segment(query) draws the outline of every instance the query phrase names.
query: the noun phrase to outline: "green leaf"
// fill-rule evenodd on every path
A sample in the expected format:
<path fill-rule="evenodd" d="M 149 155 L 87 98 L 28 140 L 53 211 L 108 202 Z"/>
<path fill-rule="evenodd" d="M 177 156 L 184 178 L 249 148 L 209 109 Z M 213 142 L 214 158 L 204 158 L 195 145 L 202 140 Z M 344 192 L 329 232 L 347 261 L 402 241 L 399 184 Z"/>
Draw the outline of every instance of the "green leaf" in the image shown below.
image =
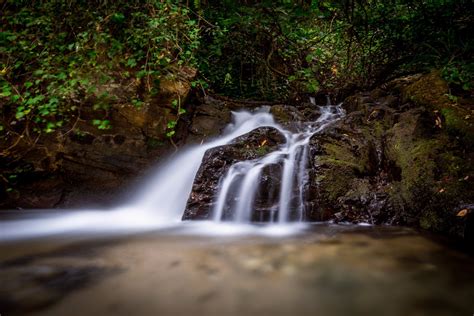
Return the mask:
<path fill-rule="evenodd" d="M 62 72 L 63 73 L 58 74 L 57 78 L 60 80 L 64 80 L 68 78 L 67 77 L 66 73 Z"/>
<path fill-rule="evenodd" d="M 36 70 L 32 73 L 36 76 L 39 76 L 43 74 L 44 72 L 44 70 L 40 69 Z"/>
<path fill-rule="evenodd" d="M 44 131 L 47 133 L 50 133 L 54 131 L 56 127 L 55 123 L 53 122 L 48 122 Z"/>
<path fill-rule="evenodd" d="M 8 90 L 4 88 L 4 89 L 0 95 L 0 97 L 7 97 L 11 96 L 12 93 L 11 90 Z"/>
<path fill-rule="evenodd" d="M 168 129 L 172 129 L 177 125 L 177 121 L 172 120 L 167 123 L 167 127 Z"/>
<path fill-rule="evenodd" d="M 140 108 L 143 106 L 144 102 L 138 99 L 134 99 L 133 101 L 132 99 L 132 103 L 135 107 Z"/>
<path fill-rule="evenodd" d="M 132 68 L 136 66 L 137 65 L 137 61 L 133 58 L 131 58 L 127 60 L 127 66 L 132 67 Z"/>
<path fill-rule="evenodd" d="M 15 115 L 16 119 L 21 120 L 25 115 L 25 113 L 23 112 L 17 112 Z"/>
<path fill-rule="evenodd" d="M 110 121 L 108 120 L 104 120 L 94 119 L 92 122 L 95 127 L 96 125 L 99 130 L 104 130 L 109 129 L 111 128 Z"/>
<path fill-rule="evenodd" d="M 140 79 L 146 76 L 149 73 L 145 70 L 141 70 L 137 72 L 136 76 L 139 80 Z"/>
<path fill-rule="evenodd" d="M 123 23 L 125 21 L 125 17 L 124 14 L 123 14 L 119 12 L 112 14 L 111 20 L 116 23 Z"/>

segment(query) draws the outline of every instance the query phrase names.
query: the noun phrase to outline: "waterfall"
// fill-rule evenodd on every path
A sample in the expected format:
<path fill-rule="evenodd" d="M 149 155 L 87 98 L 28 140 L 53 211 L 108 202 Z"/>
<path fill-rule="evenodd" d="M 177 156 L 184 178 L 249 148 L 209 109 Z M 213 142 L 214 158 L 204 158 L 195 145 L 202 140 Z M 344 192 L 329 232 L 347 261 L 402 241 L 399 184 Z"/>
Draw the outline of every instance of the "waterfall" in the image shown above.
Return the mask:
<path fill-rule="evenodd" d="M 228 197 L 231 192 L 237 192 L 236 202 L 231 206 L 235 211 L 234 221 L 242 223 L 250 221 L 255 194 L 263 168 L 269 164 L 283 163 L 283 169 L 277 222 L 282 223 L 288 221 L 292 210 L 297 209 L 295 218 L 301 220 L 304 216 L 304 190 L 307 180 L 308 147 L 311 136 L 322 131 L 325 127 L 341 117 L 344 113 L 340 106 L 321 106 L 321 116 L 317 121 L 306 125 L 304 132 L 291 133 L 275 122 L 267 107 L 254 111 L 233 112 L 233 122 L 226 127 L 223 135 L 203 144 L 185 148 L 159 167 L 149 181 L 144 184 L 141 194 L 125 205 L 111 210 L 82 210 L 51 214 L 39 214 L 31 218 L 0 221 L 0 240 L 15 239 L 69 233 L 102 233 L 122 231 L 140 231 L 174 226 L 180 223 L 194 180 L 206 151 L 212 148 L 228 144 L 236 138 L 261 127 L 273 127 L 285 135 L 286 143 L 276 150 L 257 160 L 239 162 L 232 166 L 221 182 L 214 209 L 214 221 L 220 221 L 228 204 Z"/>
<path fill-rule="evenodd" d="M 234 139 L 260 127 L 273 127 L 278 129 L 282 129 L 274 120 L 271 114 L 268 113 L 268 108 L 265 108 L 253 113 L 249 112 L 233 112 L 233 122 L 226 129 L 224 135 L 204 144 L 185 149 L 180 153 L 170 159 L 169 162 L 160 167 L 150 181 L 143 186 L 143 193 L 139 194 L 125 209 L 129 208 L 135 209 L 143 215 L 152 216 L 168 222 L 176 222 L 180 221 L 188 198 L 190 194 L 195 176 L 198 171 L 205 153 L 209 149 L 225 145 L 229 143 Z"/>
<path fill-rule="evenodd" d="M 274 164 L 283 164 L 283 170 L 281 176 L 280 192 L 278 204 L 278 217 L 270 220 L 280 223 L 285 223 L 291 220 L 298 221 L 303 220 L 305 216 L 304 197 L 306 185 L 308 180 L 307 167 L 310 139 L 313 135 L 321 132 L 330 124 L 345 115 L 341 107 L 328 105 L 320 107 L 321 114 L 316 122 L 306 124 L 302 132 L 293 133 L 280 127 L 277 129 L 285 136 L 286 142 L 275 151 L 260 158 L 248 161 L 238 162 L 231 166 L 220 182 L 220 188 L 216 195 L 213 212 L 213 220 L 218 221 L 223 221 L 226 213 L 233 214 L 232 220 L 236 222 L 249 222 L 254 208 L 255 195 L 258 190 L 260 184 L 261 171 L 267 166 Z"/>

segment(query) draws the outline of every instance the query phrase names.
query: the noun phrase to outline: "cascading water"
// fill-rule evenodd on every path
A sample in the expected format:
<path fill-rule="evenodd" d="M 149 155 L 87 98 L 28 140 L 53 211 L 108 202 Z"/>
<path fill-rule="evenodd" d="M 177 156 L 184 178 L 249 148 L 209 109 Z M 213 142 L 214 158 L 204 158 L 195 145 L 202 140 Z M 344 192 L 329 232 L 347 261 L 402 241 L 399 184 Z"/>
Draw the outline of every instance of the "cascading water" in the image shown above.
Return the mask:
<path fill-rule="evenodd" d="M 180 221 L 195 178 L 205 153 L 209 149 L 228 144 L 234 139 L 261 127 L 272 127 L 280 131 L 285 137 L 286 143 L 277 150 L 257 160 L 239 162 L 232 166 L 221 182 L 221 187 L 216 198 L 214 213 L 214 221 L 221 221 L 224 209 L 228 206 L 228 194 L 238 186 L 236 203 L 232 205 L 235 214 L 234 219 L 238 223 L 249 222 L 251 218 L 254 196 L 259 184 L 259 178 L 264 167 L 271 164 L 283 163 L 283 171 L 280 192 L 278 215 L 274 222 L 283 223 L 288 221 L 292 212 L 296 211 L 295 219 L 300 220 L 304 217 L 304 188 L 307 181 L 306 169 L 309 141 L 312 135 L 319 132 L 344 114 L 340 106 L 321 106 L 321 116 L 316 122 L 307 125 L 303 132 L 291 133 L 275 122 L 267 107 L 253 113 L 245 111 L 233 113 L 233 123 L 226 128 L 224 135 L 202 145 L 186 148 L 160 167 L 150 181 L 144 185 L 143 192 L 127 205 L 109 211 L 99 210 L 70 211 L 66 214 L 47 215 L 30 219 L 10 220 L 0 222 L 0 240 L 15 239 L 66 233 L 101 233 L 121 231 L 141 231 L 177 225 Z"/>
<path fill-rule="evenodd" d="M 255 195 L 259 188 L 262 170 L 271 164 L 283 164 L 278 205 L 278 210 L 270 217 L 271 222 L 285 223 L 289 221 L 300 221 L 304 219 L 304 193 L 308 178 L 307 173 L 307 166 L 310 137 L 324 130 L 327 126 L 343 116 L 344 112 L 341 107 L 328 105 L 320 108 L 321 115 L 316 122 L 307 124 L 302 132 L 293 133 L 278 126 L 273 126 L 285 136 L 286 142 L 277 150 L 255 160 L 237 162 L 229 168 L 228 173 L 220 180 L 220 188 L 216 198 L 212 217 L 216 221 L 222 221 L 226 214 L 232 214 L 232 220 L 236 222 L 247 222 L 251 220 Z"/>

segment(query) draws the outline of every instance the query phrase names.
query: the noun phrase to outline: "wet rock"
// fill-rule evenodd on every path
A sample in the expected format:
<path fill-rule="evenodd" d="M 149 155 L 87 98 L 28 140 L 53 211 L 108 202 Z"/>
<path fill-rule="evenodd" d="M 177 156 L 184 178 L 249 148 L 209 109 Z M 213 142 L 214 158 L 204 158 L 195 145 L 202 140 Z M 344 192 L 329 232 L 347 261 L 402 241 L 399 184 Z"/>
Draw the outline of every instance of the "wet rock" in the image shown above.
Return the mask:
<path fill-rule="evenodd" d="M 183 216 L 183 220 L 196 219 L 208 219 L 212 216 L 211 212 L 214 201 L 214 197 L 218 190 L 219 181 L 226 173 L 232 164 L 239 161 L 252 160 L 261 157 L 274 150 L 285 141 L 284 136 L 277 130 L 273 128 L 259 128 L 234 140 L 231 144 L 211 149 L 206 152 L 201 166 L 194 181 L 192 192 L 188 201 L 186 209 Z M 270 169 L 264 171 L 262 176 L 264 180 L 263 181 L 268 183 L 268 191 L 258 193 L 260 197 L 269 196 L 276 193 L 272 191 L 270 184 L 274 182 L 276 174 L 272 172 L 274 167 L 270 167 Z M 257 198 L 257 204 L 266 209 L 265 205 Z M 269 216 L 259 214 L 258 216 Z M 227 216 L 232 216 L 228 213 Z"/>
<path fill-rule="evenodd" d="M 469 248 L 473 253 L 474 251 L 474 212 L 472 209 L 467 216 L 465 225 L 464 234 L 464 239 Z"/>
<path fill-rule="evenodd" d="M 302 113 L 300 113 L 296 107 L 288 105 L 279 104 L 271 107 L 270 113 L 271 113 L 277 122 L 285 125 L 291 123 L 304 121 L 304 117 Z"/>
<path fill-rule="evenodd" d="M 278 210 L 281 185 L 281 177 L 283 170 L 281 164 L 273 164 L 263 168 L 261 176 L 261 184 L 255 196 L 254 210 L 253 211 L 251 221 L 254 222 L 267 222 L 276 221 L 277 211 Z"/>
<path fill-rule="evenodd" d="M 469 188 L 472 184 L 472 152 L 463 140 L 439 123 L 445 120 L 440 110 L 441 105 L 425 97 L 430 81 L 437 97 L 444 96 L 446 85 L 432 82 L 440 78 L 429 74 L 408 76 L 388 82 L 371 91 L 357 93 L 344 101 L 347 116 L 311 139 L 308 187 L 306 191 L 305 216 L 307 220 L 381 224 L 402 224 L 462 236 L 464 225 L 453 215 L 462 203 L 472 203 L 472 193 Z M 197 180 L 184 219 L 208 218 L 213 202 L 212 198 L 217 189 L 218 181 L 232 163 L 241 159 L 251 159 L 254 155 L 243 156 L 236 153 L 219 149 L 221 157 L 216 152 L 207 154 Z M 274 216 L 278 206 L 272 203 L 272 194 L 278 194 L 279 182 L 276 176 L 281 173 L 281 166 L 275 165 L 262 173 L 264 192 L 257 192 L 252 221 L 270 220 Z M 290 129 L 298 126 L 294 121 L 314 121 L 319 115 L 313 104 L 301 104 L 297 106 L 275 105 L 271 107 L 271 112 L 279 123 Z M 210 183 L 203 180 L 207 173 Z M 421 93 L 421 98 L 412 97 Z"/>
<path fill-rule="evenodd" d="M 328 220 L 382 224 L 403 224 L 417 226 L 430 230 L 462 236 L 463 226 L 455 218 L 454 213 L 462 203 L 472 203 L 471 175 L 474 169 L 472 161 L 472 151 L 463 139 L 450 132 L 439 119 L 446 104 L 446 85 L 434 74 L 409 76 L 397 79 L 368 92 L 359 93 L 346 99 L 344 106 L 348 112 L 347 116 L 320 135 L 316 135 L 311 141 L 310 188 L 308 192 L 308 217 L 313 220 Z"/>
<path fill-rule="evenodd" d="M 205 140 L 206 138 L 218 135 L 230 120 L 231 114 L 231 110 L 224 102 L 214 99 L 211 97 L 206 97 L 200 105 L 196 107 L 190 128 L 189 140 L 201 142 Z"/>
<path fill-rule="evenodd" d="M 344 121 L 340 122 L 321 135 L 315 135 L 311 141 L 311 152 L 313 157 L 310 168 L 310 188 L 308 194 L 309 203 L 312 207 L 308 210 L 307 217 L 311 220 L 325 220 L 334 219 L 341 221 L 379 223 L 377 215 L 385 204 L 386 196 L 383 192 L 387 176 L 383 174 L 383 156 L 381 139 L 367 133 L 364 126 L 357 124 L 357 128 L 350 127 L 355 117 L 350 115 Z"/>
<path fill-rule="evenodd" d="M 413 101 L 416 105 L 423 106 L 444 119 L 436 125 L 440 128 L 445 128 L 448 132 L 463 138 L 467 145 L 473 146 L 474 142 L 474 117 L 472 111 L 472 100 L 468 100 L 451 95 L 448 83 L 442 79 L 439 71 L 434 71 L 426 75 L 422 76 L 417 80 L 401 89 L 402 97 L 406 100 Z"/>
<path fill-rule="evenodd" d="M 32 264 L 25 266 L 9 266 L 3 267 L 0 276 L 2 279 L 2 287 L 0 290 L 0 303 L 2 308 L 2 312 L 16 314 L 25 314 L 29 312 L 36 311 L 49 306 L 57 302 L 72 291 L 82 288 L 106 276 L 117 272 L 114 269 L 96 266 L 73 265 L 69 266 L 63 266 L 59 264 L 52 265 L 38 264 L 39 265 Z"/>
<path fill-rule="evenodd" d="M 296 108 L 291 106 L 276 104 L 271 105 L 266 102 L 254 101 L 236 100 L 216 95 L 206 95 L 198 100 L 190 123 L 189 134 L 187 140 L 193 142 L 201 142 L 212 137 L 220 135 L 225 127 L 231 120 L 231 113 L 234 111 L 267 109 L 275 116 L 276 121 L 280 123 L 292 123 L 297 122 L 302 118 L 301 114 L 293 114 L 299 112 Z M 279 120 L 285 116 L 286 120 Z M 282 114 L 279 117 L 278 113 Z"/>

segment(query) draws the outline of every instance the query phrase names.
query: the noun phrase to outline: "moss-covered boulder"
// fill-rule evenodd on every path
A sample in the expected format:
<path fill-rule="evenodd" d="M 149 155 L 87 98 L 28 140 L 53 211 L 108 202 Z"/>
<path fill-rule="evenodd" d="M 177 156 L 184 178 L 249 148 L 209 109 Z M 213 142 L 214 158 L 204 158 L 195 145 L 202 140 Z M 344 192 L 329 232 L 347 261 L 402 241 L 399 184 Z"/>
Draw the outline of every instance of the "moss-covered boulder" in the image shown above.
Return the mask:
<path fill-rule="evenodd" d="M 311 219 L 333 219 L 337 221 L 401 224 L 416 226 L 426 229 L 463 236 L 465 219 L 455 215 L 462 209 L 474 202 L 473 186 L 473 153 L 471 143 L 472 124 L 468 109 L 454 103 L 447 93 L 447 85 L 436 72 L 430 74 L 409 76 L 391 81 L 369 92 L 357 94 L 345 100 L 344 106 L 349 113 L 345 118 L 321 135 L 316 135 L 312 141 L 313 166 L 311 171 L 310 210 L 308 214 Z M 453 118 L 445 113 L 453 113 Z"/>
<path fill-rule="evenodd" d="M 438 120 L 435 123 L 437 127 L 446 129 L 451 134 L 462 138 L 466 145 L 473 146 L 474 142 L 474 105 L 471 100 L 456 96 L 451 93 L 448 83 L 442 79 L 439 71 L 434 71 L 430 73 L 422 76 L 417 80 L 409 84 L 401 89 L 403 100 L 410 101 L 419 106 L 423 106 L 428 110 L 433 112 Z"/>

